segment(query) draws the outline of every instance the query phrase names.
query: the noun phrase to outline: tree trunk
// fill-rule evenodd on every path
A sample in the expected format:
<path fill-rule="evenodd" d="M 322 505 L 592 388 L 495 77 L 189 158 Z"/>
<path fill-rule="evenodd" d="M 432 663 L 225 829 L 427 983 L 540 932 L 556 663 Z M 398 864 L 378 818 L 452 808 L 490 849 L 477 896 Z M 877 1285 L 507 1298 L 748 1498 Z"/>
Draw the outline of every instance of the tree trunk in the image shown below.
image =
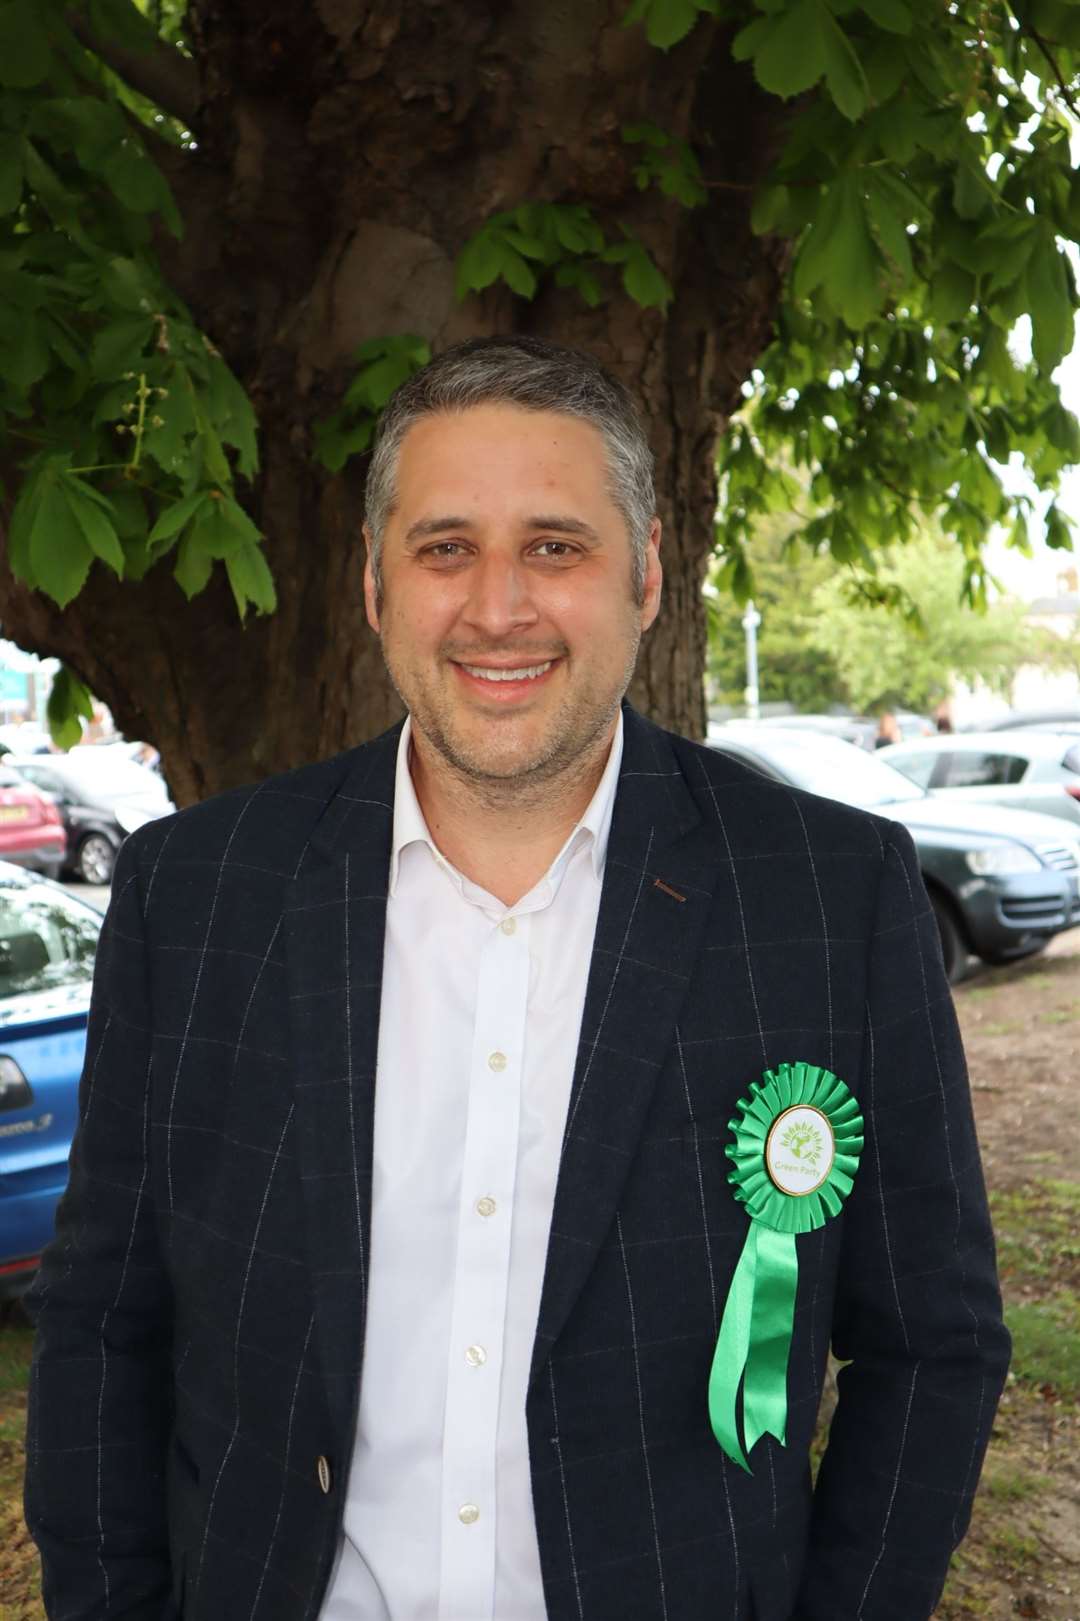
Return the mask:
<path fill-rule="evenodd" d="M 311 425 L 336 407 L 361 340 L 397 332 L 422 333 L 436 350 L 474 334 L 524 330 L 594 350 L 642 399 L 655 453 L 666 584 L 662 615 L 644 645 L 631 697 L 648 715 L 689 735 L 703 735 L 705 631 L 700 585 L 713 536 L 715 440 L 769 331 L 784 266 L 784 245 L 751 236 L 750 193 L 776 149 L 777 106 L 730 57 L 728 34 L 705 19 L 669 54 L 650 48 L 640 27 L 620 27 L 625 0 L 577 0 L 569 6 L 495 0 L 320 0 L 311 8 L 287 0 L 194 0 L 189 21 L 202 90 L 198 153 L 166 160 L 188 230 L 165 260 L 174 283 L 250 392 L 260 419 L 263 473 L 244 499 L 264 531 L 281 603 L 276 615 L 240 626 L 221 570 L 189 606 L 164 561 L 140 584 L 116 582 L 97 565 L 82 595 L 64 612 L 0 574 L 3 633 L 28 649 L 65 659 L 109 706 L 120 728 L 157 745 L 180 804 L 342 749 L 380 731 L 399 711 L 362 609 L 362 460 L 333 478 L 311 460 Z M 455 302 L 452 264 L 462 245 L 491 212 L 531 199 L 586 202 L 616 239 L 621 221 L 642 238 L 677 290 L 666 316 L 634 305 L 612 273 L 604 305 L 589 311 L 574 292 L 544 286 L 531 304 L 500 288 Z M 621 140 L 621 125 L 643 119 L 691 140 L 703 159 L 710 202 L 693 211 L 633 182 L 637 150 Z"/>

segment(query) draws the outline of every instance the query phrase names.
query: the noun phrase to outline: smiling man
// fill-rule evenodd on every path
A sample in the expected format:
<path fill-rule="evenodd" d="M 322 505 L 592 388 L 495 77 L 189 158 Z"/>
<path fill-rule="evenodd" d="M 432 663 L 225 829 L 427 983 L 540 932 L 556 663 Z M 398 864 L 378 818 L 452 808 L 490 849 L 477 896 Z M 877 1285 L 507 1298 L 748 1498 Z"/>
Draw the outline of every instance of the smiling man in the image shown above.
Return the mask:
<path fill-rule="evenodd" d="M 37 1318 L 26 1505 L 51 1617 L 293 1621 L 922 1621 L 935 1609 L 951 1551 L 963 1534 L 1008 1356 L 964 1067 L 932 917 L 908 835 L 892 823 L 778 785 L 651 725 L 623 703 L 641 638 L 659 611 L 662 566 L 648 446 L 631 398 L 592 358 L 527 338 L 494 338 L 452 348 L 401 387 L 384 413 L 368 477 L 366 608 L 409 716 L 401 727 L 347 754 L 148 825 L 124 846 L 102 942 L 70 1185 L 32 1297 Z M 816 1489 L 807 1463 L 830 1346 L 848 1365 Z"/>

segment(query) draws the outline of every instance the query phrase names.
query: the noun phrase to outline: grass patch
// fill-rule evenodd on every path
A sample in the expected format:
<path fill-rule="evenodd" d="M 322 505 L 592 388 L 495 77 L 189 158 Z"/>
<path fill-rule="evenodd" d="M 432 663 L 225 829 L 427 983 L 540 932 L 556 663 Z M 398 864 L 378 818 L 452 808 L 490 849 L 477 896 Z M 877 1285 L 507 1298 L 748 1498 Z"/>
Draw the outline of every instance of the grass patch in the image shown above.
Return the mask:
<path fill-rule="evenodd" d="M 997 1241 L 999 1269 L 1006 1295 L 1026 1284 L 1068 1290 L 1080 1289 L 1080 1185 L 1045 1178 L 1015 1189 L 991 1193 L 991 1208 Z"/>
<path fill-rule="evenodd" d="M 1013 1035 L 1023 1028 L 1022 1021 L 1005 1021 L 1007 1022 L 988 1023 L 979 1027 L 979 1034 L 994 1037 Z"/>
<path fill-rule="evenodd" d="M 1068 1400 L 1080 1399 L 1080 1298 L 1070 1292 L 1062 1292 L 1044 1300 L 1020 1303 L 1006 1308 L 1006 1320 L 1013 1337 L 1012 1373 L 1018 1378 L 1042 1387 L 1049 1387 L 1058 1395 Z"/>
<path fill-rule="evenodd" d="M 1032 1536 L 1023 1534 L 1007 1526 L 1001 1526 L 994 1533 L 990 1546 L 996 1560 L 1013 1576 L 1026 1574 L 1038 1566 L 1040 1550 L 1037 1540 Z"/>
<path fill-rule="evenodd" d="M 1022 1469 L 1007 1465 L 996 1468 L 987 1468 L 979 1490 L 996 1503 L 1013 1504 L 1029 1500 L 1045 1489 L 1046 1483 L 1042 1478 Z"/>

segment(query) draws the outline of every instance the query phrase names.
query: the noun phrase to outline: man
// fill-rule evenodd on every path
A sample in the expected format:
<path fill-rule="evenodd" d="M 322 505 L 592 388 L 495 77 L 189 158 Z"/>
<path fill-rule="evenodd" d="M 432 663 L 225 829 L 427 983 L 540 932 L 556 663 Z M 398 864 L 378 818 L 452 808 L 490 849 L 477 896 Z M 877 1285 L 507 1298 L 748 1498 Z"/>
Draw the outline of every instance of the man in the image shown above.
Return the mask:
<path fill-rule="evenodd" d="M 963 1063 L 930 912 L 908 837 L 893 824 L 778 786 L 619 707 L 662 585 L 648 449 L 629 397 L 591 358 L 513 337 L 463 344 L 405 384 L 386 410 L 368 481 L 366 606 L 410 719 L 370 745 L 144 827 L 123 849 L 100 957 L 70 1187 L 33 1296 L 39 1324 L 28 1449 L 28 1520 L 41 1548 L 50 1616 L 245 1621 L 730 1621 L 919 1621 L 934 1609 L 951 1549 L 963 1533 L 1008 1355 Z M 813 1230 L 768 1234 L 743 1199 L 764 1161 L 751 1155 L 733 1185 L 730 1123 L 768 1070 L 845 1087 L 849 1179 L 832 1212 L 800 1202 L 777 1161 L 767 1195 L 786 1221 L 825 1210 Z M 816 1492 L 807 1460 L 830 1343 L 848 1365 Z M 751 1323 L 737 1357 L 713 1350 Z"/>

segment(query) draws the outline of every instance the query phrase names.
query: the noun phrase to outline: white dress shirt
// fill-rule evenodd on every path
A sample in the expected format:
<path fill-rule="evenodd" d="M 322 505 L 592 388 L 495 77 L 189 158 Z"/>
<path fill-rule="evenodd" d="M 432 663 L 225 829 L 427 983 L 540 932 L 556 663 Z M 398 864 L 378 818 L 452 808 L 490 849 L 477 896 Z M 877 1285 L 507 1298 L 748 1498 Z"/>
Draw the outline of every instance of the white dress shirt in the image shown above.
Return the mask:
<path fill-rule="evenodd" d="M 525 1405 L 562 1139 L 578 1041 L 623 740 L 621 714 L 606 769 L 589 807 L 541 881 L 510 909 L 450 866 L 436 849 L 417 801 L 409 770 L 410 724 L 405 722 L 398 753 L 376 1079 L 370 1278 L 359 1417 L 347 1489 L 342 1543 L 319 1621 L 542 1621 L 546 1619 L 532 1501 Z"/>

